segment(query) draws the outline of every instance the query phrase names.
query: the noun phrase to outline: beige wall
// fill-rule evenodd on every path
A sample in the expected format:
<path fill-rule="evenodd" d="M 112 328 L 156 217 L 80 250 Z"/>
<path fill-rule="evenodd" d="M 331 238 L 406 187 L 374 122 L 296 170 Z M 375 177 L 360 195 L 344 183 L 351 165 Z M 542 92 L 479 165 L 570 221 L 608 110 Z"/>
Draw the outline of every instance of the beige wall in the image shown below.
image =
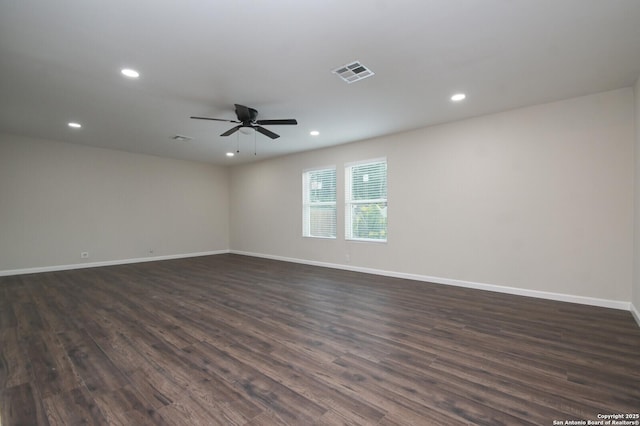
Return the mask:
<path fill-rule="evenodd" d="M 231 250 L 299 259 L 557 293 L 629 302 L 633 268 L 633 203 L 634 143 L 633 90 L 629 88 L 525 108 L 312 152 L 308 152 L 233 168 L 230 182 Z M 384 156 L 388 158 L 389 218 L 389 243 L 344 242 L 343 205 L 344 163 Z M 339 232 L 337 240 L 310 239 L 301 237 L 301 174 L 303 169 L 336 164 L 338 169 Z"/>
<path fill-rule="evenodd" d="M 0 272 L 17 269 L 185 254 L 228 249 L 228 170 L 209 165 L 56 142 L 0 135 Z M 91 256 L 82 260 L 79 253 L 87 251 Z"/>
<path fill-rule="evenodd" d="M 632 304 L 635 309 L 636 319 L 640 325 L 640 76 L 635 85 L 635 230 L 634 271 L 634 276 L 632 292 Z"/>

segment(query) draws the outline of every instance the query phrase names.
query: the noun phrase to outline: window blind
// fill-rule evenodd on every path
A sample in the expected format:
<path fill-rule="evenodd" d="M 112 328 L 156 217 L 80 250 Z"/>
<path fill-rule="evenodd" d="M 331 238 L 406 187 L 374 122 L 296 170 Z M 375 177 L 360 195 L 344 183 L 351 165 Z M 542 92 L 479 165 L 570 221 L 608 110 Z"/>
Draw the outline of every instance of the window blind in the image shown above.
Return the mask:
<path fill-rule="evenodd" d="M 303 173 L 303 236 L 307 237 L 328 238 L 336 238 L 336 168 L 327 168 L 326 169 L 308 170 Z"/>

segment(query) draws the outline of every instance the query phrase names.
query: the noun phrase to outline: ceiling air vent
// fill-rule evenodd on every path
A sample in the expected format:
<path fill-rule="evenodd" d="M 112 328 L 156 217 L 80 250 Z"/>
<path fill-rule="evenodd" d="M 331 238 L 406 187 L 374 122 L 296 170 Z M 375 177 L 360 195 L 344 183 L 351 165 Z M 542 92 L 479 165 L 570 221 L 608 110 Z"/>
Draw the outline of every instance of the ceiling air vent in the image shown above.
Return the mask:
<path fill-rule="evenodd" d="M 188 141 L 194 139 L 191 137 L 177 134 L 173 136 L 172 135 L 171 139 L 177 141 Z"/>
<path fill-rule="evenodd" d="M 356 61 L 337 68 L 332 71 L 335 75 L 336 74 L 346 82 L 350 84 L 363 79 L 374 75 L 374 72 L 369 69 L 358 61 Z"/>

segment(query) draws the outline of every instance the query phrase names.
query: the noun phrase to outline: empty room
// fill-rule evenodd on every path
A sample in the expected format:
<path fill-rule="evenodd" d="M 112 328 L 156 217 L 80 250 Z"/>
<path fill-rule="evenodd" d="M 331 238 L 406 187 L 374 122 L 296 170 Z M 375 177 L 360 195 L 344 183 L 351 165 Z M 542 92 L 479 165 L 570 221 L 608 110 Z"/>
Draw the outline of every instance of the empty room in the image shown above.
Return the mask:
<path fill-rule="evenodd" d="M 640 0 L 403 0 L 297 1 L 274 0 L 170 1 L 0 0 L 0 426 L 40 425 L 640 425 Z"/>

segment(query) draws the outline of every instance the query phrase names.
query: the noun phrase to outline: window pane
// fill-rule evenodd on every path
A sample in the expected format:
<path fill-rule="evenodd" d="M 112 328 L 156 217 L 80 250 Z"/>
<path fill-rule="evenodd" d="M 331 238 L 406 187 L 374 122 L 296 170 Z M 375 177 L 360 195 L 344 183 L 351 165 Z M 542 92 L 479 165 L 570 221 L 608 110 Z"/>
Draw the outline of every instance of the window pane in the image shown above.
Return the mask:
<path fill-rule="evenodd" d="M 387 218 L 387 208 L 386 203 L 377 203 L 373 204 L 353 204 L 351 207 L 351 238 L 358 239 L 371 239 L 386 240 Z"/>
<path fill-rule="evenodd" d="M 335 201 L 336 197 L 336 185 L 335 170 L 320 170 L 309 172 L 309 202 L 324 202 Z"/>
<path fill-rule="evenodd" d="M 312 206 L 310 208 L 310 228 L 309 236 L 316 237 L 332 238 L 336 236 L 336 209 L 335 205 L 325 206 Z"/>
<path fill-rule="evenodd" d="M 386 162 L 373 163 L 352 166 L 352 201 L 363 200 L 386 199 L 387 195 Z"/>

